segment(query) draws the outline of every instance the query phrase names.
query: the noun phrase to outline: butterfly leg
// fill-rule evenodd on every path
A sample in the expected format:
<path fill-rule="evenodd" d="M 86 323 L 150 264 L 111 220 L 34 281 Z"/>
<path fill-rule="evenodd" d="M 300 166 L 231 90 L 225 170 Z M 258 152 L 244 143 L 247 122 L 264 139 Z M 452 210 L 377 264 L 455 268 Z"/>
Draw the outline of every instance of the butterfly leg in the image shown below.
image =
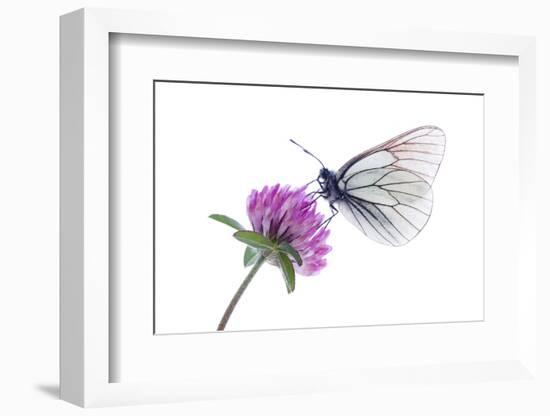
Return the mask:
<path fill-rule="evenodd" d="M 310 196 L 323 194 L 322 193 L 321 189 L 323 188 L 320 186 L 321 187 L 317 190 L 311 191 L 305 196 L 311 197 Z M 306 188 L 310 186 L 312 184 L 316 182 L 320 185 L 320 184 L 318 177 L 305 185 Z"/>
<path fill-rule="evenodd" d="M 316 179 L 314 179 L 306 184 L 305 186 L 306 188 L 310 185 L 315 182 L 319 182 L 318 181 L 317 177 Z"/>
<path fill-rule="evenodd" d="M 316 178 L 306 184 L 305 185 L 306 190 L 310 185 L 316 182 L 319 184 L 319 180 L 320 179 Z M 311 191 L 305 196 L 310 196 L 319 194 L 321 193 L 320 189 L 318 190 Z"/>
<path fill-rule="evenodd" d="M 306 194 L 307 197 L 310 197 L 314 195 L 316 195 L 318 196 L 314 199 L 316 200 L 320 195 L 321 197 L 322 192 L 318 190 L 314 191 L 312 191 Z"/>
<path fill-rule="evenodd" d="M 323 227 L 323 229 L 326 229 L 331 221 L 339 212 L 337 208 L 335 207 L 333 203 L 331 203 L 329 204 L 331 211 L 331 216 L 324 221 L 319 227 Z"/>

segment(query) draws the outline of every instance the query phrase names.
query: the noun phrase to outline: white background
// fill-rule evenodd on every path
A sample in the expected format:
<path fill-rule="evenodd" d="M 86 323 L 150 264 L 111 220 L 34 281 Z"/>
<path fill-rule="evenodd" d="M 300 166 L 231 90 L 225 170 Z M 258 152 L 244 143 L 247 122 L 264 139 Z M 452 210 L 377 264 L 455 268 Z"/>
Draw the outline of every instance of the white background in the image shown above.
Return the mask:
<path fill-rule="evenodd" d="M 0 346 L 1 392 L 0 410 L 5 414 L 81 414 L 82 410 L 53 398 L 57 393 L 58 341 L 58 104 L 58 15 L 83 6 L 92 6 L 176 10 L 197 13 L 205 18 L 211 13 L 258 13 L 276 20 L 287 19 L 309 25 L 377 25 L 430 28 L 448 30 L 527 34 L 538 35 L 538 102 L 540 115 L 550 113 L 550 32 L 544 1 L 476 1 L 448 2 L 434 1 L 354 2 L 344 0 L 330 4 L 318 1 L 279 1 L 261 5 L 251 1 L 214 2 L 148 1 L 53 1 L 48 2 L 24 1 L 3 4 L 0 22 L 2 45 L 2 98 L 0 102 L 2 118 L 0 164 L 2 199 L 0 210 L 1 231 L 0 272 L 4 285 L 0 295 L 0 315 L 2 319 L 2 342 Z M 322 414 L 366 414 L 378 403 L 377 414 L 391 414 L 394 409 L 405 404 L 416 415 L 426 408 L 439 409 L 446 415 L 482 414 L 548 415 L 548 404 L 542 405 L 520 386 L 503 387 L 498 396 L 486 385 L 469 385 L 437 386 L 438 394 L 428 401 L 419 388 L 403 387 L 400 404 L 387 394 L 355 396 L 347 393 L 307 396 L 190 403 L 186 404 L 93 410 L 93 414 L 183 414 L 204 415 L 227 414 L 297 414 L 303 412 Z M 544 117 L 539 117 L 539 134 L 548 137 L 549 131 Z M 448 402 L 450 388 L 459 391 L 464 400 Z M 547 333 L 543 337 L 546 352 L 550 349 Z M 548 305 L 541 305 L 543 312 L 549 313 Z M 548 197 L 543 208 L 548 212 Z M 543 366 L 549 363 L 543 355 Z"/>
<path fill-rule="evenodd" d="M 434 209 L 425 230 L 406 246 L 397 248 L 382 245 L 369 240 L 341 216 L 335 218 L 330 227 L 332 234 L 328 241 L 334 250 L 327 256 L 328 266 L 317 276 L 297 277 L 297 290 L 288 296 L 279 272 L 274 267 L 264 267 L 247 290 L 230 320 L 227 330 L 296 328 L 483 320 L 483 96 L 416 93 L 173 83 L 159 82 L 156 87 L 156 329 L 158 333 L 208 332 L 214 330 L 231 297 L 246 273 L 242 266 L 243 245 L 231 239 L 231 229 L 214 223 L 206 216 L 213 212 L 225 213 L 249 226 L 244 202 L 251 189 L 280 182 L 297 186 L 308 182 L 318 175 L 319 164 L 288 142 L 288 138 L 294 137 L 334 170 L 354 155 L 414 127 L 431 123 L 442 127 L 447 135 L 446 153 L 434 185 Z M 516 73 L 511 64 L 492 68 L 494 73 Z M 321 212 L 329 213 L 326 203 L 321 199 L 318 205 Z"/>

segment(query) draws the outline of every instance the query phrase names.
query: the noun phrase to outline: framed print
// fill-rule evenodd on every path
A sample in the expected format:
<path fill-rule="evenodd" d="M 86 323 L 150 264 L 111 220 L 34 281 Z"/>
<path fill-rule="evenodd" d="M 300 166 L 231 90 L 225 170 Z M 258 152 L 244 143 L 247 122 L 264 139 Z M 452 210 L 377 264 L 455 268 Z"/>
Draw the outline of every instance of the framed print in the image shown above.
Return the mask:
<path fill-rule="evenodd" d="M 241 317 L 233 319 L 228 330 L 246 330 L 483 320 L 483 204 L 463 205 L 464 194 L 483 202 L 483 95 L 348 90 L 344 88 L 282 87 L 275 85 L 210 84 L 163 80 L 154 82 L 155 110 L 155 306 L 154 327 L 157 334 L 213 331 L 232 291 L 230 275 L 243 275 L 240 244 L 230 248 L 225 243 L 215 248 L 217 262 L 205 268 L 213 254 L 211 250 L 197 250 L 194 256 L 198 268 L 181 261 L 181 252 L 194 252 L 195 239 L 185 243 L 180 236 L 207 233 L 201 247 L 210 239 L 223 240 L 224 230 L 212 226 L 204 208 L 242 213 L 249 190 L 282 182 L 303 185 L 315 179 L 322 165 L 279 137 L 288 137 L 292 130 L 313 138 L 317 154 L 326 154 L 333 165 L 360 153 L 370 126 L 396 125 L 395 114 L 408 114 L 402 128 L 428 115 L 446 127 L 445 133 L 436 128 L 415 129 L 409 134 L 412 139 L 385 152 L 393 167 L 367 168 L 363 177 L 350 167 L 348 187 L 351 196 L 364 190 L 378 193 L 364 215 L 357 200 L 342 196 L 333 206 L 343 213 L 330 220 L 330 199 L 322 197 L 320 186 L 315 182 L 305 189 L 316 199 L 316 211 L 325 213 L 315 226 L 332 233 L 319 244 L 313 239 L 311 250 L 323 254 L 307 256 L 304 268 L 305 279 L 298 278 L 292 296 L 279 296 L 286 291 L 277 268 L 262 269 L 262 275 L 270 272 L 270 277 L 254 279 L 254 292 L 234 311 Z M 436 172 L 437 161 L 443 158 L 443 134 L 468 138 L 448 148 L 433 191 L 433 212 L 430 194 L 417 198 L 411 195 L 430 189 L 428 180 L 398 166 L 418 165 L 428 175 Z M 215 172 L 199 174 L 201 180 L 185 182 L 185 192 L 172 191 L 182 186 L 182 178 L 205 169 L 203 158 L 197 159 L 197 153 L 204 154 Z M 441 273 L 454 259 L 455 246 L 462 246 L 461 254 L 470 261 L 455 265 L 452 271 Z M 374 174 L 383 188 L 365 186 Z M 213 276 L 183 282 L 181 275 Z M 392 266 L 391 277 L 385 277 L 396 254 L 403 261 Z M 457 221 L 453 206 L 462 205 L 461 221 Z M 280 190 L 274 198 L 298 198 Z M 230 154 L 236 146 L 246 150 L 247 155 Z M 460 166 L 465 158 L 471 162 L 466 173 Z M 456 117 L 456 126 L 444 114 Z M 336 300 L 338 308 L 325 307 Z M 430 232 L 419 236 L 424 225 Z M 365 250 L 372 259 L 365 264 Z M 198 199 L 185 197 L 186 193 L 196 195 Z M 220 123 L 208 123 L 212 116 Z M 181 137 L 191 137 L 192 145 Z M 369 156 L 377 164 L 379 156 Z M 369 161 L 361 159 L 359 167 Z M 278 227 L 294 226 L 291 222 Z M 419 147 L 418 152 L 405 151 Z M 420 155 L 421 161 L 410 159 Z"/>
<path fill-rule="evenodd" d="M 224 25 L 201 25 L 188 16 L 86 9 L 61 17 L 61 396 L 82 407 L 322 391 L 400 384 L 427 385 L 436 373 L 441 381 L 475 383 L 536 382 L 535 344 L 536 218 L 534 133 L 534 40 L 512 36 L 361 32 L 352 35 L 334 32 L 312 33 L 261 25 L 248 19 Z"/>

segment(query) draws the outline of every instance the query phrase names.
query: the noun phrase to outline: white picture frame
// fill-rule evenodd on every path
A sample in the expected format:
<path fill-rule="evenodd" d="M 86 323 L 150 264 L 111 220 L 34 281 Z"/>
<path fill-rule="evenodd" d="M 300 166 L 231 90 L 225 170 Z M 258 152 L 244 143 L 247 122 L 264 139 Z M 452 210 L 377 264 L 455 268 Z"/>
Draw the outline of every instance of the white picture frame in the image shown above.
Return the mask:
<path fill-rule="evenodd" d="M 515 224 L 518 229 L 518 253 L 517 328 L 517 350 L 500 360 L 458 364 L 450 362 L 415 368 L 415 377 L 421 382 L 434 379 L 434 373 L 443 379 L 475 382 L 501 374 L 503 380 L 519 383 L 529 379 L 535 389 L 538 378 L 535 352 L 537 343 L 536 270 L 536 220 L 537 200 L 534 193 L 536 165 L 535 96 L 535 42 L 533 38 L 501 35 L 452 33 L 378 32 L 365 29 L 360 32 L 330 31 L 306 31 L 298 27 L 282 27 L 244 17 L 238 21 L 197 22 L 189 15 L 96 9 L 83 9 L 61 17 L 61 278 L 61 340 L 61 399 L 86 407 L 176 401 L 195 399 L 328 391 L 382 383 L 399 393 L 398 383 L 411 382 L 410 371 L 405 368 L 399 373 L 394 367 L 363 371 L 360 362 L 356 368 L 336 368 L 324 377 L 314 372 L 293 372 L 293 368 L 282 368 L 279 375 L 252 379 L 242 376 L 236 382 L 234 374 L 219 374 L 215 380 L 196 372 L 182 381 L 151 381 L 144 383 L 111 382 L 110 363 L 117 359 L 110 350 L 109 243 L 110 230 L 109 201 L 109 34 L 114 33 L 260 41 L 472 54 L 504 55 L 518 58 L 519 70 L 519 192 L 520 216 Z"/>

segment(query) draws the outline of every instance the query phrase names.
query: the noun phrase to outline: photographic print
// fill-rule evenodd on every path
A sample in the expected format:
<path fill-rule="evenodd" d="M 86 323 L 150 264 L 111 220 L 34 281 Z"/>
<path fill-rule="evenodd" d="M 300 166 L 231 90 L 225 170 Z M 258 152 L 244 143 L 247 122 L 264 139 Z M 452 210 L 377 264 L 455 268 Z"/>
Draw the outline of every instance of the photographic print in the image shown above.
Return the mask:
<path fill-rule="evenodd" d="M 231 83 L 157 79 L 154 83 L 154 151 L 155 331 L 161 334 L 284 329 L 474 321 L 483 319 L 483 94 L 393 91 L 338 87 Z"/>

